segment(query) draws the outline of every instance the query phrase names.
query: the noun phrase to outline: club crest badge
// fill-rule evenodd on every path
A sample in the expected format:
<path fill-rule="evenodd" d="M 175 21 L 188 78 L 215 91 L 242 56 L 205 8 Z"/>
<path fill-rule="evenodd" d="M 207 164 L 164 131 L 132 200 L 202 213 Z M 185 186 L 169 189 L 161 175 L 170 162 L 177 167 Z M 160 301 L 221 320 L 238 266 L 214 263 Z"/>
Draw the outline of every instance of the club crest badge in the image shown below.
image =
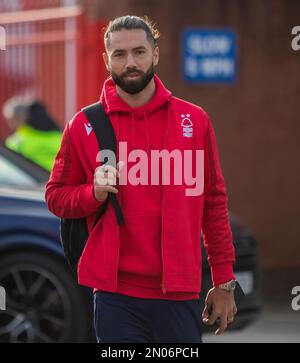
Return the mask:
<path fill-rule="evenodd" d="M 187 115 L 182 114 L 181 117 L 182 120 L 181 125 L 183 129 L 183 137 L 189 138 L 193 137 L 193 124 L 191 120 L 191 115 L 189 114 L 185 114 Z"/>

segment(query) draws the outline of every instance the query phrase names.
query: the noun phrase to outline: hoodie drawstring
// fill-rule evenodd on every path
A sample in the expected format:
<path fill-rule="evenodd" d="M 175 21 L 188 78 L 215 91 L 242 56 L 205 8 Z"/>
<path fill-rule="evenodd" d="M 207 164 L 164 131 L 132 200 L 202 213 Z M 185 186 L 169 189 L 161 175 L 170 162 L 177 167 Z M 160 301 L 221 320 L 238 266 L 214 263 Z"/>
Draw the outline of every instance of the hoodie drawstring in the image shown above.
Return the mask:
<path fill-rule="evenodd" d="M 168 102 L 167 111 L 167 118 L 168 122 L 165 128 L 164 142 L 163 147 L 165 150 L 166 148 L 166 141 L 171 124 L 171 118 L 172 120 L 171 116 L 172 106 L 171 102 Z"/>
<path fill-rule="evenodd" d="M 147 112 L 148 111 L 144 110 L 143 114 L 145 122 L 146 135 L 146 139 L 147 145 L 146 149 L 147 155 L 149 152 L 151 147 L 150 138 L 149 122 Z M 131 137 L 132 139 L 132 148 L 135 149 L 136 147 L 136 126 L 135 122 L 136 122 L 134 114 L 134 112 L 132 112 L 131 114 L 131 118 L 132 126 L 131 124 L 132 133 L 131 131 L 132 135 Z"/>
<path fill-rule="evenodd" d="M 121 141 L 120 140 L 120 118 L 118 113 L 116 113 L 117 121 L 117 140 Z"/>
<path fill-rule="evenodd" d="M 152 144 L 151 145 L 150 126 L 147 112 L 148 111 L 144 110 L 143 115 L 145 123 L 146 142 L 147 144 L 146 149 L 147 155 L 150 152 Z M 172 114 L 171 116 L 172 108 L 172 104 L 168 102 L 167 111 L 167 123 L 165 128 L 163 148 L 165 149 L 166 145 L 166 141 L 167 135 L 171 124 Z M 131 137 L 132 149 L 134 150 L 136 147 L 136 120 L 134 114 L 134 112 L 131 112 Z M 120 117 L 118 112 L 116 113 L 117 119 L 117 139 L 120 140 Z"/>
<path fill-rule="evenodd" d="M 132 120 L 132 126 L 131 124 L 132 128 L 132 148 L 135 149 L 135 119 L 133 111 L 131 114 Z"/>
<path fill-rule="evenodd" d="M 145 125 L 146 129 L 147 148 L 146 150 L 147 154 L 148 154 L 150 150 L 151 146 L 150 141 L 150 137 L 149 122 L 146 110 L 144 112 Z"/>

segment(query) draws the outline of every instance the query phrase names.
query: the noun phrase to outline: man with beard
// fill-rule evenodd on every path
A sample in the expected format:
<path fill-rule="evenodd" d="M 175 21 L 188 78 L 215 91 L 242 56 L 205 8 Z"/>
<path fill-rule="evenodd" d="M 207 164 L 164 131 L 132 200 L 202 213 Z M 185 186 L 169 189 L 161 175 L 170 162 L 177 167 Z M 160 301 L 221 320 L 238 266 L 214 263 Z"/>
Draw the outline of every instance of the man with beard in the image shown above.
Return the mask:
<path fill-rule="evenodd" d="M 210 120 L 202 108 L 174 97 L 154 72 L 159 60 L 158 31 L 148 20 L 133 16 L 124 16 L 110 22 L 104 36 L 106 51 L 103 56 L 107 69 L 111 75 L 104 85 L 100 100 L 110 119 L 116 135 L 117 145 L 121 142 L 128 142 L 128 152 L 141 149 L 150 156 L 152 150 L 204 150 L 204 193 L 199 196 L 185 196 L 185 185 L 164 185 L 161 179 L 157 185 L 129 184 L 119 183 L 120 174 L 126 172 L 119 162 L 117 167 L 96 164 L 97 142 L 82 111 L 66 126 L 61 148 L 56 159 L 46 192 L 46 198 L 50 211 L 62 218 L 86 218 L 90 233 L 89 238 L 78 265 L 79 284 L 94 288 L 95 327 L 98 343 L 140 342 L 173 343 L 201 343 L 201 316 L 200 305 L 201 277 L 201 250 L 200 235 L 203 230 L 204 242 L 212 274 L 213 287 L 208 293 L 202 319 L 205 324 L 212 325 L 217 321 L 221 321 L 216 335 L 222 334 L 237 312 L 233 293 L 235 286 L 233 267 L 235 256 L 227 209 L 227 193 L 219 161 L 215 136 Z M 92 227 L 98 209 L 111 192 L 116 194 L 123 211 L 125 224 L 118 226 L 111 204 L 96 226 Z M 149 169 L 149 174 L 156 171 Z"/>

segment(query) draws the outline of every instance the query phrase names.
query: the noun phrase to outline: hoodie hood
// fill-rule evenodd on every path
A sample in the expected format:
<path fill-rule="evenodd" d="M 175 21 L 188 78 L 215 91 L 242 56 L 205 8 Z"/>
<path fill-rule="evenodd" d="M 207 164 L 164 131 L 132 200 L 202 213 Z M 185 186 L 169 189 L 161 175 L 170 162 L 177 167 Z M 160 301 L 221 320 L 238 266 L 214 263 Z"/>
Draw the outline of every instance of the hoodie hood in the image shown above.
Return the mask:
<path fill-rule="evenodd" d="M 149 122 L 148 117 L 151 113 L 163 107 L 167 107 L 169 111 L 172 96 L 171 92 L 167 90 L 157 75 L 154 75 L 155 87 L 155 94 L 149 102 L 142 106 L 134 108 L 129 105 L 118 95 L 115 83 L 111 77 L 107 79 L 104 85 L 100 100 L 107 114 L 111 117 L 117 117 L 117 130 L 118 138 L 120 135 L 120 115 L 123 113 L 131 115 L 131 134 L 132 148 L 136 148 L 136 122 L 141 120 L 145 122 L 145 129 L 147 141 L 147 154 L 151 148 L 151 134 L 150 130 L 151 126 Z M 168 125 L 169 127 L 170 119 L 168 115 Z"/>
<path fill-rule="evenodd" d="M 152 99 L 146 104 L 142 106 L 135 108 L 128 105 L 117 93 L 116 86 L 112 78 L 107 79 L 104 85 L 100 100 L 104 107 L 105 111 L 109 114 L 116 112 L 131 113 L 136 113 L 134 114 L 142 113 L 146 111 L 149 114 L 155 110 L 165 105 L 171 98 L 171 91 L 167 90 L 157 75 L 154 75 L 154 78 L 156 89 L 155 93 Z"/>

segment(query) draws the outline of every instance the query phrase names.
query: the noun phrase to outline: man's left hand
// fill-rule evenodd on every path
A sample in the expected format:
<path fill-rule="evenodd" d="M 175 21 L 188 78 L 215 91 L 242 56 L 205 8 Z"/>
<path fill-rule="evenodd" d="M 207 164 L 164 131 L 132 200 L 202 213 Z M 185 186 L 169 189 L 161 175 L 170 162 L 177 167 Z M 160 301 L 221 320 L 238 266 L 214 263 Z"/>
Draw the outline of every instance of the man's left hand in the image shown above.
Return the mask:
<path fill-rule="evenodd" d="M 234 320 L 234 318 L 237 313 L 237 308 L 236 306 L 233 292 L 228 292 L 218 287 L 214 287 L 208 292 L 205 303 L 206 303 L 205 308 L 202 315 L 203 323 L 210 326 L 214 325 L 219 318 L 220 322 L 220 326 L 215 333 L 217 335 L 221 335 L 227 328 L 228 324 L 231 324 Z"/>

